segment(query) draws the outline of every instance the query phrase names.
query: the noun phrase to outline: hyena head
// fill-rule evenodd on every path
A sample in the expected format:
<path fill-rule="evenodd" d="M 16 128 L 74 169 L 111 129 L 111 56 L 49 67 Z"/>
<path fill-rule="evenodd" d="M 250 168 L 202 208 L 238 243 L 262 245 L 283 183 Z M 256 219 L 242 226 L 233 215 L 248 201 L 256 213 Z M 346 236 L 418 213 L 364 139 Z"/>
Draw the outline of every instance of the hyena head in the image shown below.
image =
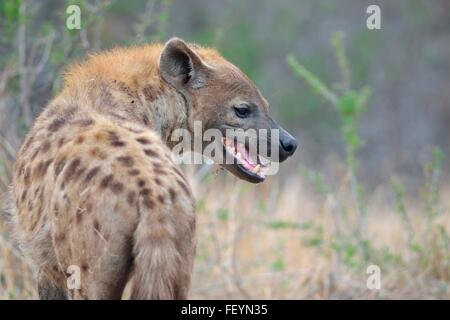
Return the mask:
<path fill-rule="evenodd" d="M 201 124 L 201 130 L 204 134 L 209 129 L 217 129 L 221 135 L 220 139 L 215 138 L 215 143 L 220 145 L 220 155 L 209 155 L 216 161 L 239 178 L 255 183 L 264 181 L 270 163 L 283 161 L 295 153 L 297 143 L 294 137 L 276 123 L 268 113 L 269 106 L 266 100 L 248 77 L 235 66 L 226 60 L 213 50 L 186 43 L 182 39 L 174 38 L 167 42 L 161 53 L 160 60 L 160 70 L 162 78 L 180 92 L 184 98 L 188 109 L 188 126 L 190 133 L 195 135 L 194 126 L 196 122 Z M 212 142 L 203 134 L 201 146 L 204 153 L 206 146 Z"/>

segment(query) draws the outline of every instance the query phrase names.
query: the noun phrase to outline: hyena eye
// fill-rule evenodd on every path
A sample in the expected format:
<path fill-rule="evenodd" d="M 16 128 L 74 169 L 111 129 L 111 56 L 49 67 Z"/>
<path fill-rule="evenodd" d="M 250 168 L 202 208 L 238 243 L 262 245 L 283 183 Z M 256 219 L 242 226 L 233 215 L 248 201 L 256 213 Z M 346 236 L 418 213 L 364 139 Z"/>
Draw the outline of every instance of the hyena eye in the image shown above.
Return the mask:
<path fill-rule="evenodd" d="M 238 116 L 240 118 L 244 118 L 248 117 L 251 112 L 250 111 L 249 107 L 245 105 L 240 105 L 242 106 L 235 106 L 234 109 L 236 116 Z"/>

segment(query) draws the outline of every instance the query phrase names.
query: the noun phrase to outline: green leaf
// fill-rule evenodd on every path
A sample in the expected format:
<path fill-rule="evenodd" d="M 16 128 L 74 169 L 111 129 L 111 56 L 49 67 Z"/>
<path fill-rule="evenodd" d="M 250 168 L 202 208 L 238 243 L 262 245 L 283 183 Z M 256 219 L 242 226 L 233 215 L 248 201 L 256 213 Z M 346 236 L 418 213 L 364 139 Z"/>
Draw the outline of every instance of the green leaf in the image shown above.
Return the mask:
<path fill-rule="evenodd" d="M 275 271 L 283 271 L 285 268 L 285 263 L 282 257 L 278 257 L 272 264 L 272 269 Z"/>
<path fill-rule="evenodd" d="M 305 80 L 311 87 L 314 91 L 327 100 L 334 106 L 336 105 L 337 99 L 336 95 L 317 77 L 303 66 L 304 65 L 300 64 L 293 54 L 289 54 L 287 57 L 287 62 L 290 67 L 295 75 Z"/>
<path fill-rule="evenodd" d="M 265 200 L 259 200 L 257 205 L 258 211 L 263 213 L 267 211 L 267 204 L 263 201 Z"/>
<path fill-rule="evenodd" d="M 357 115 L 359 111 L 358 106 L 358 102 L 359 96 L 356 92 L 352 91 L 347 91 L 344 95 L 340 97 L 337 103 L 337 105 L 340 111 L 342 116 L 345 117 L 353 116 Z"/>
<path fill-rule="evenodd" d="M 350 69 L 348 63 L 347 57 L 343 43 L 343 33 L 341 32 L 335 32 L 332 37 L 331 42 L 342 74 L 343 80 L 345 86 L 348 87 L 351 85 L 350 74 Z"/>
<path fill-rule="evenodd" d="M 229 215 L 229 210 L 225 208 L 221 208 L 217 210 L 217 214 L 218 218 L 222 221 L 227 221 L 229 219 L 230 213 Z"/>
<path fill-rule="evenodd" d="M 303 241 L 303 242 L 306 246 L 315 247 L 321 246 L 323 243 L 323 239 L 321 237 L 317 236 L 315 237 L 305 238 Z"/>
<path fill-rule="evenodd" d="M 267 227 L 271 229 L 277 230 L 280 229 L 301 229 L 305 230 L 311 228 L 312 226 L 311 222 L 299 223 L 286 221 L 280 220 L 276 220 L 269 223 L 267 223 Z"/>

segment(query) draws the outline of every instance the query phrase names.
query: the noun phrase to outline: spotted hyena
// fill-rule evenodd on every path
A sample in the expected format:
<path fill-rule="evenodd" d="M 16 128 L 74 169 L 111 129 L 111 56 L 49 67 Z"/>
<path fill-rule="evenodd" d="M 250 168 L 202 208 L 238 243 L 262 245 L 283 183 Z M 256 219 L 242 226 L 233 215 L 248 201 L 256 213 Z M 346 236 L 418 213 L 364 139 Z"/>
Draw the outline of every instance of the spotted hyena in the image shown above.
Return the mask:
<path fill-rule="evenodd" d="M 296 148 L 296 140 L 277 125 L 268 114 L 268 104 L 253 83 L 239 69 L 223 58 L 214 50 L 187 43 L 174 37 L 164 45 L 152 45 L 107 51 L 90 57 L 85 62 L 71 66 L 65 74 L 63 91 L 50 102 L 37 119 L 24 141 L 14 165 L 12 199 L 15 208 L 12 215 L 17 236 L 25 253 L 36 266 L 39 298 L 44 299 L 119 299 L 128 280 L 132 281 L 132 299 L 183 299 L 187 297 L 195 253 L 195 227 L 194 200 L 188 183 L 171 158 L 170 151 L 174 144 L 169 137 L 177 127 L 192 131 L 194 121 L 201 121 L 203 128 L 279 129 L 280 148 L 276 152 L 281 161 L 293 154 Z M 245 145 L 225 140 L 223 151 L 245 159 L 244 164 L 233 163 L 224 166 L 240 178 L 256 183 L 263 180 L 262 163 L 246 158 Z M 80 286 L 74 289 L 67 286 L 68 271 L 72 266 L 79 268 Z"/>

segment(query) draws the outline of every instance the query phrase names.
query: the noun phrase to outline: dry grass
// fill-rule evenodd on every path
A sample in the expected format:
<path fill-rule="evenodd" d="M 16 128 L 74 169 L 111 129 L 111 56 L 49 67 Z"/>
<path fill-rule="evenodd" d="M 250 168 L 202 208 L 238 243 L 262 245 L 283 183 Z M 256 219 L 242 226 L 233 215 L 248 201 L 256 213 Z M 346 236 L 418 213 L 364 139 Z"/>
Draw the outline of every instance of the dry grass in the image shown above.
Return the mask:
<path fill-rule="evenodd" d="M 261 185 L 256 186 L 245 183 L 225 174 L 210 174 L 201 182 L 196 182 L 194 174 L 189 173 L 198 201 L 198 248 L 193 283 L 192 298 L 211 299 L 239 299 L 244 298 L 277 299 L 365 299 L 386 298 L 390 299 L 421 298 L 449 299 L 450 295 L 450 276 L 448 238 L 450 223 L 448 189 L 440 192 L 443 211 L 433 219 L 424 214 L 419 201 L 409 201 L 407 208 L 407 218 L 397 213 L 395 202 L 386 190 L 374 193 L 368 204 L 367 218 L 360 232 L 362 241 L 356 240 L 353 229 L 357 220 L 349 199 L 340 200 L 340 205 L 347 208 L 344 218 L 338 209 L 337 195 L 331 193 L 323 196 L 312 190 L 308 181 L 300 173 L 283 182 L 275 177 Z M 27 262 L 9 237 L 4 224 L 0 224 L 0 299 L 37 299 L 33 277 Z M 381 269 L 381 290 L 368 290 L 366 286 L 366 266 L 376 263 Z"/>
<path fill-rule="evenodd" d="M 199 226 L 199 248 L 194 282 L 193 297 L 198 298 L 328 299 L 417 298 L 449 298 L 450 273 L 448 243 L 439 243 L 439 235 L 441 225 L 449 234 L 450 218 L 448 211 L 433 220 L 427 219 L 419 208 L 409 207 L 407 221 L 397 214 L 395 206 L 378 201 L 369 204 L 366 223 L 361 231 L 363 239 L 368 243 L 368 258 L 358 253 L 358 243 L 350 230 L 357 220 L 353 212 L 349 209 L 345 218 L 337 216 L 336 203 L 331 195 L 324 198 L 315 196 L 305 180 L 298 176 L 282 183 L 275 179 L 261 186 L 255 187 L 228 178 L 225 183 L 216 180 L 199 188 L 200 207 L 198 212 Z M 380 265 L 382 280 L 380 292 L 368 290 L 366 286 L 366 267 L 371 264 Z M 340 239 L 354 243 L 340 248 L 336 244 Z M 410 240 L 409 226 L 411 226 L 414 240 Z M 346 207 L 351 209 L 351 203 L 345 203 Z M 411 248 L 416 242 L 418 248 Z M 349 222 L 353 225 L 341 226 Z"/>

